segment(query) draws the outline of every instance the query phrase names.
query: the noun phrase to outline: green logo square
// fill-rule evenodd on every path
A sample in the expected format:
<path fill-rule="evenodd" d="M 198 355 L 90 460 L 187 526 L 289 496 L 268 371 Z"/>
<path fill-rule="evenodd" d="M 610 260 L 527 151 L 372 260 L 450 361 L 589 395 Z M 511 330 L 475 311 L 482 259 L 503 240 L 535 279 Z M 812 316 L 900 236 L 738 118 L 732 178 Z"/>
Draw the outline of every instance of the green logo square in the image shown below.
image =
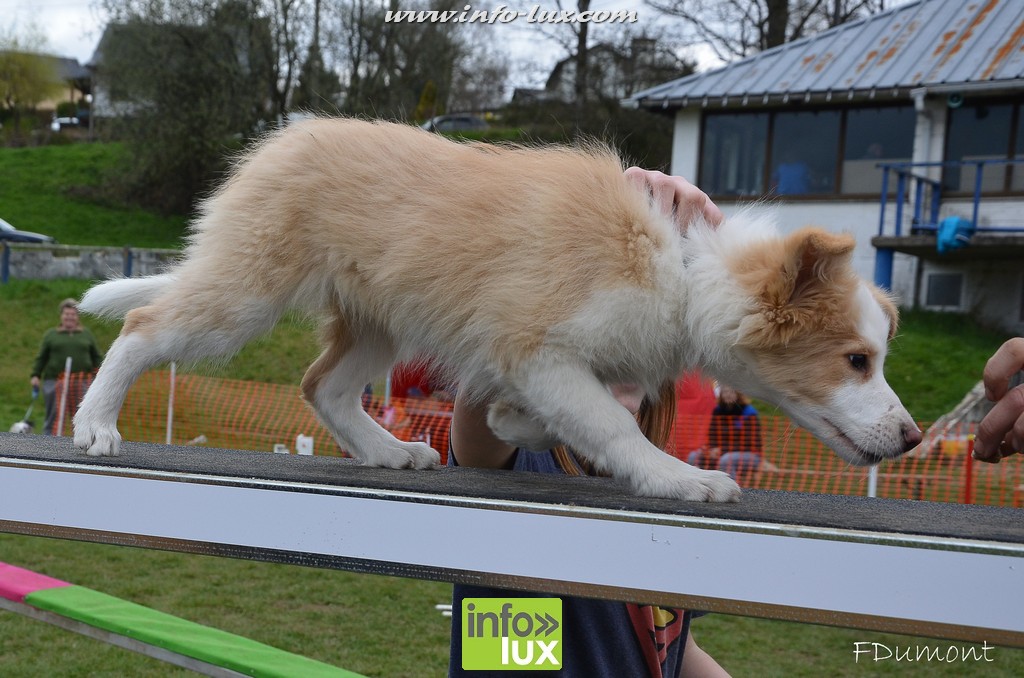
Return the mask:
<path fill-rule="evenodd" d="M 557 598 L 465 598 L 460 611 L 462 623 L 462 669 L 467 670 L 556 670 L 562 668 L 562 600 Z"/>

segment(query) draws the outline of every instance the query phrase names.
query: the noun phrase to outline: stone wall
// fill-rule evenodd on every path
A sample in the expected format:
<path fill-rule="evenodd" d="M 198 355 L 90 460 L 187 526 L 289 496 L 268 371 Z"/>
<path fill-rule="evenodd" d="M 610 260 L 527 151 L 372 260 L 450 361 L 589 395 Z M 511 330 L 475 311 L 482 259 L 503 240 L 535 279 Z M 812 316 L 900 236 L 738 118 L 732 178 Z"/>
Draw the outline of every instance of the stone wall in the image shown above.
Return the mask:
<path fill-rule="evenodd" d="M 180 254 L 180 250 L 54 245 L 9 244 L 7 251 L 2 253 L 2 279 L 51 279 L 60 278 L 105 279 L 127 275 L 144 276 L 163 272 Z"/>

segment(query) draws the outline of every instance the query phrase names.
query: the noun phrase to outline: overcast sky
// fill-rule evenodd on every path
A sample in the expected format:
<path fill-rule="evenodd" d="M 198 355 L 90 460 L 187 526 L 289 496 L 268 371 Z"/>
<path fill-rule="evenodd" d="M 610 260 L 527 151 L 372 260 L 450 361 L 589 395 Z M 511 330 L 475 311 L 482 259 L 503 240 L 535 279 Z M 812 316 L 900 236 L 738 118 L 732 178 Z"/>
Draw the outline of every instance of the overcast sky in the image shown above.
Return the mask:
<path fill-rule="evenodd" d="M 24 35 L 26 26 L 35 25 L 43 32 L 47 40 L 46 51 L 64 57 L 72 57 L 84 64 L 89 61 L 101 36 L 106 17 L 94 0 L 0 0 L 0 33 L 7 34 L 13 27 L 16 35 Z M 514 23 L 511 30 L 505 30 L 499 25 L 480 27 L 484 30 L 491 31 L 517 53 L 539 63 L 540 68 L 522 69 L 513 76 L 514 86 L 542 86 L 544 78 L 556 60 L 564 55 L 556 44 L 540 37 L 521 20 Z M 642 23 L 655 18 L 653 10 L 643 7 L 642 0 L 592 0 L 593 9 L 624 10 L 635 8 Z M 502 4 L 502 0 L 466 0 L 476 8 L 489 8 Z"/>
<path fill-rule="evenodd" d="M 98 8 L 93 9 L 93 0 L 0 0 L 0 29 L 6 35 L 14 25 L 16 34 L 21 35 L 25 26 L 35 24 L 47 37 L 47 51 L 56 55 L 75 58 L 84 63 L 90 59 L 98 42 L 105 22 Z"/>
<path fill-rule="evenodd" d="M 100 38 L 106 17 L 96 4 L 96 0 L 0 0 L 0 34 L 7 34 L 13 26 L 18 34 L 23 33 L 19 29 L 31 23 L 39 27 L 47 37 L 48 51 L 57 55 L 75 58 L 84 64 L 90 59 Z M 515 41 L 518 47 L 517 52 L 551 64 L 541 64 L 547 69 L 562 55 L 559 49 L 530 30 L 523 30 L 527 27 L 516 21 L 513 31 L 502 31 L 500 26 L 493 26 L 496 36 L 500 33 L 502 42 Z M 592 0 L 592 9 L 621 10 L 636 9 L 642 23 L 654 20 L 657 13 L 642 5 L 642 0 Z M 706 51 L 697 50 L 691 55 L 698 60 L 700 70 L 717 66 L 718 62 Z M 466 0 L 476 8 L 490 8 L 505 3 L 514 4 L 508 0 Z M 887 0 L 886 8 L 906 4 L 909 0 Z M 552 3 L 543 3 L 548 8 Z M 525 86 L 529 83 L 517 83 Z"/>

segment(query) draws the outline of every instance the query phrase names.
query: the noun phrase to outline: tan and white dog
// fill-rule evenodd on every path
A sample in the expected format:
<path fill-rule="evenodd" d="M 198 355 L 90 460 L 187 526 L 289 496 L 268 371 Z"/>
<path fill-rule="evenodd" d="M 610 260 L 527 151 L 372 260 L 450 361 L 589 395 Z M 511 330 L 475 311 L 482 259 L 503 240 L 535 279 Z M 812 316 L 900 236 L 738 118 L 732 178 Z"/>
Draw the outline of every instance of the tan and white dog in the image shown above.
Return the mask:
<path fill-rule="evenodd" d="M 852 464 L 864 465 L 899 456 L 921 439 L 919 430 L 883 377 L 883 361 L 898 319 L 891 301 L 851 271 L 852 238 L 809 228 L 783 238 L 765 218 L 737 217 L 716 227 L 694 222 L 684 235 L 623 172 L 622 160 L 606 149 L 498 147 L 454 142 L 409 126 L 338 119 L 301 122 L 271 136 L 239 162 L 230 179 L 203 206 L 183 262 L 165 275 L 105 282 L 88 291 L 80 307 L 91 313 L 127 317 L 74 421 L 76 445 L 91 455 L 118 455 L 117 415 L 127 390 L 143 370 L 161 362 L 231 355 L 250 339 L 269 331 L 289 307 L 326 312 L 326 348 L 302 379 L 303 394 L 344 449 L 368 466 L 427 468 L 439 463 L 439 454 L 424 443 L 397 441 L 361 409 L 360 392 L 398 360 L 429 354 L 474 394 L 495 399 L 488 422 L 499 436 L 513 443 L 540 435 L 562 441 L 642 495 L 713 501 L 735 500 L 740 490 L 726 474 L 691 467 L 659 450 L 642 436 L 631 414 L 610 395 L 608 384 L 633 382 L 649 393 L 693 366 L 753 395 L 775 402 Z"/>

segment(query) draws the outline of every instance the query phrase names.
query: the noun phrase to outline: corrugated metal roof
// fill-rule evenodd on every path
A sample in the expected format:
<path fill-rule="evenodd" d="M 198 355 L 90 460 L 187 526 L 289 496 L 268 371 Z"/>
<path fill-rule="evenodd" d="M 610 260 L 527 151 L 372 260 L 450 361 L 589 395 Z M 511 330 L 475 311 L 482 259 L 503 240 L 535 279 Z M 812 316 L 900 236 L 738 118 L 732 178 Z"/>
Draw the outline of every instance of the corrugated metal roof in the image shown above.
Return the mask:
<path fill-rule="evenodd" d="M 909 90 L 922 87 L 952 88 L 959 86 L 1014 89 L 1024 89 L 1024 0 L 920 0 L 763 52 L 713 71 L 692 75 L 637 93 L 628 103 L 650 108 L 672 107 L 711 103 L 729 106 L 785 101 L 794 98 L 817 100 L 839 98 L 907 97 Z"/>

